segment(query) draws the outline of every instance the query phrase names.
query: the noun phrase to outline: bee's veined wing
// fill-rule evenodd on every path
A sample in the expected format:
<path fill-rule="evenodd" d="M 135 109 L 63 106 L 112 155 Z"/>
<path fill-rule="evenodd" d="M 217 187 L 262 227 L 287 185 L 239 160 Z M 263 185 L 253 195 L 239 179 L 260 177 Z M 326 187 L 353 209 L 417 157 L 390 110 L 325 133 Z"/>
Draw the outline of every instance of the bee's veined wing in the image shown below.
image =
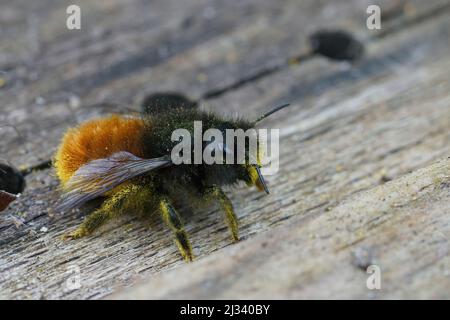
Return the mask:
<path fill-rule="evenodd" d="M 124 182 L 147 172 L 153 170 L 171 165 L 170 157 L 166 156 L 158 158 L 148 159 L 143 159 L 128 152 L 123 151 L 114 154 L 107 158 L 97 159 L 90 162 L 80 167 L 69 180 L 64 187 L 63 194 L 60 202 L 57 206 L 56 210 L 63 211 L 74 208 L 88 201 L 98 197 L 113 189 Z"/>

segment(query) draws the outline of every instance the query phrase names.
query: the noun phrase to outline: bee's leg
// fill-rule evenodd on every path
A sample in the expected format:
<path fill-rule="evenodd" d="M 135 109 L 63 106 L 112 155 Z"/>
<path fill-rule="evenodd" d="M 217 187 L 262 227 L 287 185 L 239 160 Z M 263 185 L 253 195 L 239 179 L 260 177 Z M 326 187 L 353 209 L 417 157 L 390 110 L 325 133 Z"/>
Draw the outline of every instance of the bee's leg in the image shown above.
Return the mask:
<path fill-rule="evenodd" d="M 174 234 L 176 243 L 178 247 L 181 254 L 186 261 L 192 261 L 193 257 L 192 248 L 180 217 L 179 215 L 167 199 L 163 198 L 160 202 L 160 212 L 165 223 L 167 224 Z"/>
<path fill-rule="evenodd" d="M 228 225 L 231 232 L 232 238 L 235 242 L 239 240 L 239 235 L 238 220 L 233 207 L 232 203 L 220 187 L 216 186 L 213 186 L 208 189 L 209 194 L 213 197 L 219 201 L 221 207 L 225 214 L 225 219 Z"/>
<path fill-rule="evenodd" d="M 74 231 L 63 236 L 64 239 L 77 239 L 90 234 L 108 221 L 122 213 L 127 206 L 127 203 L 134 198 L 134 195 L 138 194 L 142 187 L 135 185 L 129 185 L 116 193 L 110 198 L 106 199 L 100 208 L 88 215 L 82 224 Z"/>

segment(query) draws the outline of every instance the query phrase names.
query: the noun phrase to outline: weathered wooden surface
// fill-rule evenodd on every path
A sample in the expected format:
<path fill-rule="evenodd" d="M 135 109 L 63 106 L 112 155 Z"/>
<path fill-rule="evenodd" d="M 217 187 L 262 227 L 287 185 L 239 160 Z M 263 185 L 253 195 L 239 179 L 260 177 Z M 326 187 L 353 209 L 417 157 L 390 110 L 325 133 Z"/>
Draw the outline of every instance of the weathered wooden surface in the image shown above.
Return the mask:
<path fill-rule="evenodd" d="M 401 178 L 350 197 L 328 212 L 312 218 L 297 216 L 291 219 L 289 225 L 283 225 L 235 246 L 226 248 L 194 264 L 154 276 L 146 283 L 109 297 L 135 299 L 157 298 L 172 299 L 243 299 L 250 297 L 261 299 L 286 298 L 373 298 L 450 298 L 449 257 L 448 235 L 450 231 L 448 216 L 450 208 L 450 159 L 446 159 Z M 366 286 L 367 277 L 366 268 L 370 265 L 380 266 L 381 276 L 380 290 L 369 291 Z M 421 251 L 426 245 L 427 251 Z"/>
<path fill-rule="evenodd" d="M 367 1 L 196 1 L 155 1 L 146 12 L 140 3 L 107 1 L 96 5 L 80 2 L 88 23 L 81 32 L 71 33 L 63 28 L 65 3 L 44 1 L 32 5 L 34 14 L 19 9 L 26 3 L 2 4 L 0 20 L 11 25 L 1 43 L 0 69 L 6 71 L 2 88 L 0 123 L 14 124 L 23 136 L 20 140 L 12 129 L 2 128 L 1 156 L 18 166 L 30 167 L 49 160 L 64 129 L 78 121 L 112 110 L 94 106 L 107 101 L 135 107 L 147 92 L 177 90 L 205 103 L 204 107 L 231 113 L 238 111 L 252 117 L 278 102 L 291 101 L 294 106 L 265 123 L 281 129 L 280 173 L 268 179 L 272 194 L 268 197 L 242 187 L 229 193 L 240 217 L 242 243 L 230 247 L 229 235 L 217 209 L 205 210 L 185 218 L 198 261 L 189 266 L 182 263 L 166 229 L 157 221 L 140 221 L 130 217 L 109 225 L 90 238 L 65 243 L 59 236 L 79 224 L 86 209 L 79 214 L 47 216 L 57 197 L 56 182 L 48 168 L 29 174 L 27 191 L 0 216 L 0 298 L 102 298 L 122 287 L 145 281 L 144 285 L 120 293 L 114 297 L 173 297 L 245 297 L 289 298 L 334 297 L 371 298 L 365 286 L 367 275 L 351 262 L 351 254 L 371 249 L 383 272 L 383 287 L 376 297 L 448 297 L 448 196 L 448 160 L 430 165 L 450 155 L 450 56 L 450 1 L 379 1 L 387 18 L 380 33 L 365 29 Z M 311 56 L 306 39 L 310 33 L 322 28 L 346 28 L 365 42 L 367 56 L 353 65 Z M 69 290 L 66 284 L 71 266 L 80 267 L 81 289 Z M 426 168 L 380 187 L 376 186 L 422 167 Z M 299 57 L 298 63 L 287 63 L 290 59 Z M 190 272 L 192 279 L 180 279 Z"/>

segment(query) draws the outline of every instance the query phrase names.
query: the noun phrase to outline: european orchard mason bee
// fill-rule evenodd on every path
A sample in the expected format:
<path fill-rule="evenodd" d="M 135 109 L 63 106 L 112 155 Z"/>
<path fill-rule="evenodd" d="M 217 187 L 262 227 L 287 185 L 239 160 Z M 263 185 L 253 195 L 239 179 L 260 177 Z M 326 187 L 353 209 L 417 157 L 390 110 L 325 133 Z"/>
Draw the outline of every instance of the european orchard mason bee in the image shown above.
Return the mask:
<path fill-rule="evenodd" d="M 88 121 L 75 128 L 69 129 L 63 138 L 55 157 L 54 164 L 62 189 L 62 196 L 57 211 L 63 211 L 77 207 L 96 197 L 106 197 L 100 208 L 88 215 L 78 229 L 66 235 L 66 238 L 76 239 L 89 234 L 115 216 L 129 212 L 144 214 L 159 212 L 164 222 L 172 231 L 181 255 L 188 261 L 192 261 L 193 257 L 192 249 L 181 219 L 173 204 L 173 199 L 180 197 L 203 202 L 217 200 L 223 211 L 234 241 L 238 240 L 238 222 L 231 202 L 220 187 L 242 181 L 268 193 L 268 189 L 260 170 L 260 164 L 253 164 L 248 161 L 242 164 L 185 164 L 175 165 L 171 160 L 171 151 L 174 146 L 171 136 L 174 130 L 184 128 L 192 132 L 194 121 L 202 121 L 203 127 L 216 128 L 222 131 L 229 129 L 241 129 L 246 130 L 254 127 L 256 123 L 288 105 L 282 105 L 259 117 L 256 121 L 234 120 L 224 119 L 216 115 L 197 109 L 195 104 L 181 104 L 175 105 L 160 106 L 153 108 L 146 108 L 146 112 L 138 117 L 128 117 L 115 114 L 107 117 Z"/>

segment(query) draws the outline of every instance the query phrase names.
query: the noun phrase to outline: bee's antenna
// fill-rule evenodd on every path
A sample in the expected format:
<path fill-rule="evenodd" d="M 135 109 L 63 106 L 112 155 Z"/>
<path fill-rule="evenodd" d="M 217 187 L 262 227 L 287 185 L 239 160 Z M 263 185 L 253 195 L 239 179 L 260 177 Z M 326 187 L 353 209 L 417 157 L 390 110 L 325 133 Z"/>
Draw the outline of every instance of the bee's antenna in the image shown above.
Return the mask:
<path fill-rule="evenodd" d="M 279 106 L 278 106 L 267 112 L 258 118 L 255 122 L 255 124 L 266 118 L 271 115 L 291 105 L 289 104 L 284 104 Z"/>

